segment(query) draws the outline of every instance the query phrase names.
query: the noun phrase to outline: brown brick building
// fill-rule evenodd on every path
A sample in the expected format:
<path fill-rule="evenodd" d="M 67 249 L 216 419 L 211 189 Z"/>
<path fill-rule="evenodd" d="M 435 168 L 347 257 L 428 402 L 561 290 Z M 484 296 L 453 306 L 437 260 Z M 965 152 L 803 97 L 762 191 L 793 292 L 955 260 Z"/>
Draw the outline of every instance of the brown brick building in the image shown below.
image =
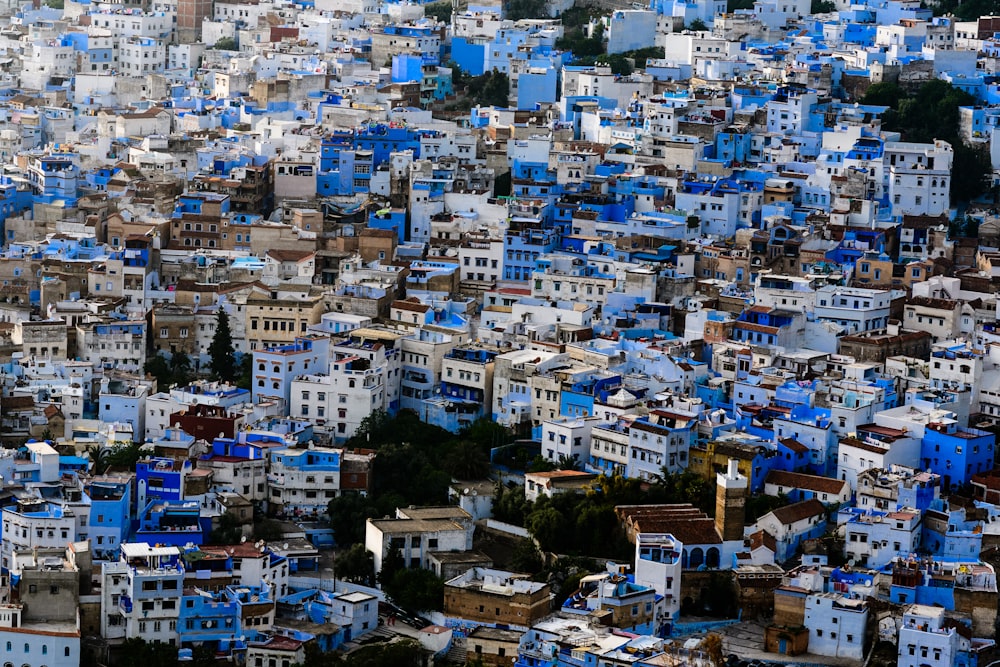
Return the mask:
<path fill-rule="evenodd" d="M 527 576 L 496 570 L 473 568 L 462 575 L 446 582 L 444 588 L 444 613 L 448 616 L 458 617 L 473 621 L 523 626 L 530 626 L 551 612 L 551 591 L 547 584 L 530 581 Z"/>

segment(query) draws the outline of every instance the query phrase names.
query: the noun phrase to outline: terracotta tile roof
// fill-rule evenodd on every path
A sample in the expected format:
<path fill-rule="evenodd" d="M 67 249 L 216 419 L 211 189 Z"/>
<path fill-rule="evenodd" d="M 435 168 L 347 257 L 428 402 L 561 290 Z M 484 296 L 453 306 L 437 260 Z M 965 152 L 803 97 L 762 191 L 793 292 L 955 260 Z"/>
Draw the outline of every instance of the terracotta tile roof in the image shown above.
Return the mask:
<path fill-rule="evenodd" d="M 780 440 L 780 443 L 792 451 L 798 453 L 805 453 L 809 451 L 808 447 L 793 438 L 785 438 Z"/>
<path fill-rule="evenodd" d="M 925 297 L 919 296 L 917 297 L 912 297 L 908 300 L 907 305 L 919 306 L 928 308 L 944 310 L 954 310 L 958 302 L 953 300 Z"/>
<path fill-rule="evenodd" d="M 775 538 L 769 533 L 763 530 L 758 530 L 750 535 L 748 539 L 750 549 L 753 550 L 763 547 L 769 548 L 772 552 L 777 553 L 777 543 Z"/>
<path fill-rule="evenodd" d="M 306 250 L 276 249 L 269 249 L 266 255 L 280 262 L 291 261 L 297 262 L 305 260 L 316 255 L 314 251 Z"/>
<path fill-rule="evenodd" d="M 825 515 L 825 507 L 819 500 L 811 499 L 775 509 L 772 513 L 778 521 L 785 525 L 790 525 L 809 517 L 820 515 Z"/>
<path fill-rule="evenodd" d="M 765 478 L 765 484 L 772 484 L 787 488 L 798 488 L 822 493 L 841 494 L 848 482 L 819 476 L 787 471 L 771 470 Z"/>
<path fill-rule="evenodd" d="M 615 509 L 626 523 L 631 523 L 635 533 L 664 532 L 671 533 L 685 545 L 720 544 L 722 540 L 716 528 L 714 520 L 692 505 L 681 504 L 675 505 L 621 506 Z"/>
<path fill-rule="evenodd" d="M 425 313 L 430 310 L 430 306 L 421 303 L 415 300 L 406 299 L 404 300 L 397 300 L 392 303 L 391 307 L 395 309 Z"/>

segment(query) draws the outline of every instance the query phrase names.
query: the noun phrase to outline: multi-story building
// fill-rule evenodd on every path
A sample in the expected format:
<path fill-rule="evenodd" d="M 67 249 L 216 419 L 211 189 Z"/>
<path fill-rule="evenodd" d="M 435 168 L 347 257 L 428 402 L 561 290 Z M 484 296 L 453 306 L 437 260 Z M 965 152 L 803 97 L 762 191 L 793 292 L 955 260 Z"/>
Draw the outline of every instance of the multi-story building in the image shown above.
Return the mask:
<path fill-rule="evenodd" d="M 137 372 L 142 371 L 146 358 L 146 333 L 147 325 L 145 321 L 121 321 L 107 320 L 82 322 L 76 326 L 76 343 L 77 357 L 92 364 L 98 368 Z"/>
<path fill-rule="evenodd" d="M 85 543 L 75 543 L 68 546 L 42 550 L 34 549 L 15 554 L 11 570 L 11 586 L 3 591 L 4 603 L 0 609 L 0 646 L 6 646 L 7 655 L 12 657 L 16 650 L 18 663 L 32 667 L 50 664 L 78 664 L 81 654 L 80 596 L 90 593 L 90 582 L 82 583 L 81 574 L 90 567 L 89 555 Z"/>
<path fill-rule="evenodd" d="M 845 537 L 845 556 L 859 565 L 877 569 L 889 563 L 899 554 L 915 553 L 921 543 L 921 512 L 911 509 L 900 509 L 889 513 L 877 511 L 851 513 L 849 519 L 844 523 Z"/>
<path fill-rule="evenodd" d="M 374 411 L 382 410 L 392 414 L 398 410 L 401 369 L 400 339 L 404 336 L 392 332 L 372 329 L 353 330 L 348 340 L 335 344 L 330 351 L 331 358 L 328 375 L 304 375 L 293 381 L 290 396 L 290 414 L 293 418 L 315 420 L 317 427 L 326 432 L 337 442 L 343 442 L 355 434 L 364 418 Z"/>
<path fill-rule="evenodd" d="M 151 457 L 137 462 L 135 480 L 137 509 L 144 509 L 151 500 L 178 501 L 184 500 L 186 479 L 193 469 L 192 462 L 186 459 L 179 461 L 172 458 L 162 457 Z"/>
<path fill-rule="evenodd" d="M 973 665 L 970 654 L 971 642 L 960 629 L 945 621 L 945 608 L 921 604 L 911 604 L 904 610 L 902 622 L 898 635 L 898 664 L 902 667 L 919 667 L 926 664 L 953 665 Z"/>
<path fill-rule="evenodd" d="M 102 564 L 101 608 L 101 631 L 104 638 L 112 642 L 129 638 L 138 637 L 150 642 L 161 642 L 178 646 L 178 620 L 182 605 L 184 569 L 179 559 L 180 551 L 176 546 L 150 546 L 147 542 L 121 544 L 121 556 L 119 560 Z"/>
<path fill-rule="evenodd" d="M 77 540 L 77 518 L 74 511 L 60 503 L 37 498 L 25 498 L 12 505 L 4 507 L 1 512 L 3 527 L 0 545 L 0 566 L 7 570 L 11 567 L 14 553 L 29 551 L 35 548 L 59 548 Z"/>
<path fill-rule="evenodd" d="M 408 568 L 428 568 L 430 554 L 434 552 L 467 551 L 472 548 L 473 525 L 470 514 L 458 507 L 431 507 L 427 508 L 398 508 L 394 519 L 367 519 L 365 543 L 367 549 L 372 552 L 376 572 L 381 571 L 385 557 L 397 550 Z"/>
<path fill-rule="evenodd" d="M 479 568 L 471 568 L 465 573 L 446 582 L 444 596 L 444 614 L 472 621 L 529 627 L 550 613 L 551 593 L 548 584 L 531 581 L 527 575 L 519 575 L 508 572 Z"/>
<path fill-rule="evenodd" d="M 339 495 L 341 490 L 340 483 L 343 450 L 338 449 L 313 447 L 309 449 L 277 449 L 269 452 L 270 470 L 267 477 L 270 489 L 269 506 L 274 513 L 296 516 L 324 514 L 331 499 Z"/>
<path fill-rule="evenodd" d="M 90 478 L 83 487 L 90 498 L 89 536 L 92 550 L 95 560 L 107 561 L 117 559 L 120 547 L 130 535 L 132 514 L 131 507 L 133 481 L 131 477 L 104 476 Z"/>
<path fill-rule="evenodd" d="M 841 325 L 849 333 L 865 332 L 885 328 L 889 322 L 893 293 L 887 290 L 873 290 L 833 286 L 820 288 L 817 292 L 814 310 L 816 318 Z"/>
<path fill-rule="evenodd" d="M 679 615 L 681 602 L 681 579 L 683 544 L 672 535 L 665 533 L 638 533 L 635 540 L 636 550 L 634 565 L 634 575 L 636 583 L 653 589 L 663 597 L 662 611 L 665 616 L 657 619 L 657 626 L 662 628 L 665 624 L 675 621 Z"/>
<path fill-rule="evenodd" d="M 943 140 L 937 140 L 932 144 L 893 142 L 886 143 L 884 161 L 887 165 L 888 191 L 892 207 L 892 214 L 898 220 L 904 215 L 915 215 L 938 216 L 948 212 L 950 202 L 951 170 L 954 158 L 952 146 Z"/>
<path fill-rule="evenodd" d="M 303 291 L 293 291 L 283 288 L 267 289 L 260 285 L 255 285 L 247 297 L 245 309 L 246 329 L 246 338 L 249 351 L 294 344 L 297 338 L 307 333 L 309 327 L 319 323 L 323 310 L 322 295 L 310 295 L 307 289 Z"/>
<path fill-rule="evenodd" d="M 123 75 L 128 76 L 140 77 L 163 72 L 166 61 L 166 50 L 165 43 L 159 39 L 140 37 L 122 37 L 118 42 L 119 62 L 119 67 Z"/>
<path fill-rule="evenodd" d="M 291 385 L 294 379 L 302 375 L 324 372 L 328 369 L 329 358 L 328 356 L 330 341 L 329 337 L 315 335 L 297 336 L 292 344 L 257 349 L 253 350 L 253 374 L 252 395 L 255 403 L 265 396 L 272 397 L 278 396 L 284 398 L 286 409 L 290 404 Z"/>
<path fill-rule="evenodd" d="M 863 659 L 866 638 L 866 628 L 868 617 L 868 607 L 864 600 L 852 599 L 836 593 L 816 593 L 806 597 L 804 625 L 809 631 L 809 651 L 820 655 L 857 660 Z"/>

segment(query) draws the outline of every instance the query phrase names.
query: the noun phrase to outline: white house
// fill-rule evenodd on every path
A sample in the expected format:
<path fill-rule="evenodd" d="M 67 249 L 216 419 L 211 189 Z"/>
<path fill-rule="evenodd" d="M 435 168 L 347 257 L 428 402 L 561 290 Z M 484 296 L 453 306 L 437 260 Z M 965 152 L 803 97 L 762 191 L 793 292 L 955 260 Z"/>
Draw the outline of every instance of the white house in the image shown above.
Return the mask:
<path fill-rule="evenodd" d="M 380 571 L 385 558 L 394 550 L 398 550 L 408 568 L 429 568 L 429 554 L 433 552 L 464 551 L 471 550 L 474 527 L 470 514 L 458 507 L 428 507 L 424 508 L 398 508 L 394 519 L 367 519 L 366 525 L 365 546 L 373 554 L 376 573 Z"/>
<path fill-rule="evenodd" d="M 755 525 L 755 530 L 763 530 L 774 537 L 777 549 L 776 558 L 779 562 L 784 561 L 793 556 L 801 540 L 821 535 L 825 531 L 826 519 L 826 511 L 824 506 L 819 500 L 811 499 L 778 508 L 760 518 Z"/>
<path fill-rule="evenodd" d="M 864 659 L 865 633 L 868 614 L 867 603 L 863 600 L 854 600 L 835 593 L 818 593 L 807 596 L 805 606 L 804 625 L 809 631 L 809 651 L 814 654 L 860 661 Z"/>
<path fill-rule="evenodd" d="M 652 588 L 664 598 L 664 612 L 674 620 L 679 615 L 681 596 L 681 579 L 683 544 L 672 535 L 664 533 L 638 533 L 636 537 L 636 550 L 634 568 L 635 584 Z"/>
<path fill-rule="evenodd" d="M 891 562 L 894 557 L 915 552 L 920 545 L 921 516 L 919 511 L 911 509 L 902 509 L 891 512 L 872 512 L 853 514 L 843 527 L 845 540 L 845 557 L 867 567 L 877 569 Z"/>
<path fill-rule="evenodd" d="M 971 641 L 962 636 L 955 627 L 945 627 L 945 608 L 918 604 L 912 604 L 903 612 L 903 621 L 898 634 L 898 667 L 920 667 L 927 664 L 938 665 L 955 665 L 957 654 L 961 651 L 968 651 L 971 647 Z"/>
<path fill-rule="evenodd" d="M 854 437 L 841 438 L 838 451 L 837 477 L 849 484 L 852 490 L 857 490 L 859 473 L 871 469 L 888 469 L 895 465 L 917 467 L 920 462 L 921 438 L 911 431 L 874 424 L 859 426 Z"/>

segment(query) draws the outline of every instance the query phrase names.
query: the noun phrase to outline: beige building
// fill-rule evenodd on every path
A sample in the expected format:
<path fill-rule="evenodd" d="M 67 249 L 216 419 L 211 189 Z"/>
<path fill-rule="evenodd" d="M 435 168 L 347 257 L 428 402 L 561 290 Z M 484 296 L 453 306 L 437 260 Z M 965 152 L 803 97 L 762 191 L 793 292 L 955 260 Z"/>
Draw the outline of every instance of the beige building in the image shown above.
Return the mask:
<path fill-rule="evenodd" d="M 472 568 L 465 573 L 446 582 L 444 586 L 444 611 L 446 615 L 473 621 L 529 627 L 550 613 L 551 593 L 548 584 L 531 581 L 528 576 L 504 571 L 481 568 Z"/>
<path fill-rule="evenodd" d="M 280 289 L 268 289 L 262 285 L 255 285 L 247 297 L 245 309 L 246 335 L 248 350 L 262 349 L 273 346 L 293 343 L 296 337 L 306 334 L 309 326 L 319 324 L 323 311 L 322 295 L 312 295 L 307 291 L 296 291 Z"/>

